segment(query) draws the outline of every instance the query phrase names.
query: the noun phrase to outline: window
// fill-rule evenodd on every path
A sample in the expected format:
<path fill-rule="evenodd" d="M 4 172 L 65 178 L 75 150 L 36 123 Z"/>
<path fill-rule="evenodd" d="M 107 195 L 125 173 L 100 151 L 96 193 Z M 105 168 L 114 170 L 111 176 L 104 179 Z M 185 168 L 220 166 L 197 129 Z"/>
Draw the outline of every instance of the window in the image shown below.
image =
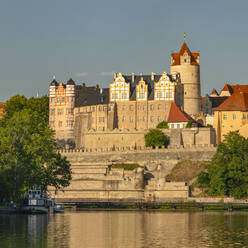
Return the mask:
<path fill-rule="evenodd" d="M 143 116 L 143 121 L 146 121 L 146 116 Z"/>
<path fill-rule="evenodd" d="M 72 127 L 73 125 L 72 126 L 72 121 L 67 121 L 67 125 L 68 127 Z"/>
<path fill-rule="evenodd" d="M 107 106 L 105 106 L 104 105 L 103 110 L 107 110 Z"/>
<path fill-rule="evenodd" d="M 55 110 L 53 109 L 51 110 L 50 111 L 50 115 L 54 115 L 55 114 Z"/>
<path fill-rule="evenodd" d="M 66 110 L 67 114 L 71 114 L 72 113 L 72 109 L 68 109 Z"/>
<path fill-rule="evenodd" d="M 112 99 L 115 99 L 113 100 L 118 99 L 118 93 L 112 93 Z"/>
<path fill-rule="evenodd" d="M 69 102 L 69 97 L 66 97 L 66 101 Z"/>
<path fill-rule="evenodd" d="M 122 110 L 126 110 L 126 105 L 123 105 Z"/>
<path fill-rule="evenodd" d="M 102 109 L 100 105 L 98 109 L 99 109 L 100 112 Z"/>
<path fill-rule="evenodd" d="M 51 121 L 50 124 L 51 127 L 54 127 L 54 121 Z"/>
<path fill-rule="evenodd" d="M 50 100 L 53 104 L 55 100 L 55 99 L 53 96 L 51 99 L 50 97 Z"/>
<path fill-rule="evenodd" d="M 91 111 L 92 109 L 92 112 L 95 112 L 95 107 L 92 107 Z"/>
<path fill-rule="evenodd" d="M 65 99 L 66 98 L 62 97 L 62 101 L 64 104 Z"/>
<path fill-rule="evenodd" d="M 223 114 L 223 120 L 227 120 L 227 114 Z"/>
<path fill-rule="evenodd" d="M 139 122 L 141 120 L 140 116 L 138 116 L 137 119 Z"/>
<path fill-rule="evenodd" d="M 169 98 L 169 92 L 167 90 L 166 94 L 166 98 Z"/>
<path fill-rule="evenodd" d="M 122 118 L 122 122 L 125 122 L 126 118 L 124 115 Z"/>
<path fill-rule="evenodd" d="M 180 128 L 180 124 L 177 124 L 177 128 Z"/>
<path fill-rule="evenodd" d="M 154 120 L 154 116 L 151 116 L 150 119 L 152 123 Z"/>
<path fill-rule="evenodd" d="M 130 116 L 130 122 L 133 122 L 133 118 L 134 117 Z"/>
<path fill-rule="evenodd" d="M 174 128 L 174 124 L 171 124 L 171 128 Z"/>
<path fill-rule="evenodd" d="M 59 121 L 58 125 L 60 126 L 58 127 L 62 127 L 62 121 Z"/>
<path fill-rule="evenodd" d="M 169 109 L 168 108 L 168 104 L 165 104 L 165 110 Z"/>
<path fill-rule="evenodd" d="M 233 120 L 236 120 L 236 114 L 233 114 Z"/>
<path fill-rule="evenodd" d="M 158 108 L 159 111 L 161 109 L 161 105 L 159 103 Z"/>
<path fill-rule="evenodd" d="M 141 108 L 140 104 L 139 106 L 138 104 L 137 109 L 140 110 Z"/>
<path fill-rule="evenodd" d="M 154 105 L 150 105 L 150 110 L 153 110 L 154 109 Z"/>
<path fill-rule="evenodd" d="M 103 118 L 99 117 L 99 123 L 101 123 L 102 119 Z"/>
<path fill-rule="evenodd" d="M 139 93 L 139 99 L 144 99 L 145 98 L 145 94 L 143 93 Z"/>
<path fill-rule="evenodd" d="M 146 110 L 146 105 L 144 105 L 143 108 L 143 110 Z"/>
<path fill-rule="evenodd" d="M 161 121 L 161 117 L 159 115 L 158 117 L 158 121 L 160 122 Z"/>
<path fill-rule="evenodd" d="M 133 111 L 133 105 L 130 105 L 130 111 Z"/>
<path fill-rule="evenodd" d="M 60 102 L 60 98 L 58 96 L 57 101 L 58 104 Z"/>
<path fill-rule="evenodd" d="M 63 109 L 58 109 L 57 112 L 58 115 L 63 115 Z"/>

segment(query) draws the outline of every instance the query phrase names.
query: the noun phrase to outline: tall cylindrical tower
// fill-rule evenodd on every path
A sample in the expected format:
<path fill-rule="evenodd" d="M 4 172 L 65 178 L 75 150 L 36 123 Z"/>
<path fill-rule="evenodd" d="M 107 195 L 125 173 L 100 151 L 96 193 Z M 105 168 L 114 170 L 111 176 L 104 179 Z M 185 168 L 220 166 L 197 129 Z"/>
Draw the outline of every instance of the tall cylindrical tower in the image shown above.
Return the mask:
<path fill-rule="evenodd" d="M 195 53 L 191 53 L 186 43 L 184 42 L 179 52 L 180 53 L 171 53 L 171 64 L 170 69 L 171 73 L 176 72 L 180 73 L 181 82 L 184 86 L 184 111 L 190 115 L 194 115 L 200 112 L 201 91 L 200 90 L 200 52 Z"/>

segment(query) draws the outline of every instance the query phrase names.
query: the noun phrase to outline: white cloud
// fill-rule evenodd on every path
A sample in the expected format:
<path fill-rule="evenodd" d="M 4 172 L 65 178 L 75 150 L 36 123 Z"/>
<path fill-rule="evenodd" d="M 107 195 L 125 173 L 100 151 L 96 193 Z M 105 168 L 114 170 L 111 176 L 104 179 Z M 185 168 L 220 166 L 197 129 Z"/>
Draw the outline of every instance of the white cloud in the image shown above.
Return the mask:
<path fill-rule="evenodd" d="M 103 76 L 113 76 L 114 72 L 113 71 L 111 72 L 100 72 L 100 75 Z"/>
<path fill-rule="evenodd" d="M 80 73 L 76 73 L 75 76 L 78 78 L 88 76 L 88 72 L 78 72 Z"/>

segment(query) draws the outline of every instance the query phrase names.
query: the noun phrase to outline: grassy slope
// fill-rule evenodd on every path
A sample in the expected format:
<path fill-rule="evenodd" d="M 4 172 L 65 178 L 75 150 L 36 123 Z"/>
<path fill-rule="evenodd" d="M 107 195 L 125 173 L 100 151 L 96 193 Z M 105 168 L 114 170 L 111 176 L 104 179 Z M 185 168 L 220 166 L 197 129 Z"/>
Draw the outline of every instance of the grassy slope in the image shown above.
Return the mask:
<path fill-rule="evenodd" d="M 173 181 L 179 182 L 180 181 L 188 182 L 195 178 L 200 172 L 205 170 L 205 168 L 208 163 L 208 161 L 199 161 L 185 160 L 176 164 L 171 173 L 167 176 L 166 175 L 166 179 Z"/>

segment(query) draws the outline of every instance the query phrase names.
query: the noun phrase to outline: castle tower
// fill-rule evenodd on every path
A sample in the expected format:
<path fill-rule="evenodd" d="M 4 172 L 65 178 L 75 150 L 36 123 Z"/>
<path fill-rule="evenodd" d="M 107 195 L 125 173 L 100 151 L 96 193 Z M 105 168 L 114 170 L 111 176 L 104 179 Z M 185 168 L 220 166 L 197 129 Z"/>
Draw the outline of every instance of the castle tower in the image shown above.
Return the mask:
<path fill-rule="evenodd" d="M 184 42 L 179 52 L 180 53 L 171 53 L 171 64 L 170 68 L 171 74 L 175 72 L 180 73 L 181 81 L 184 87 L 184 111 L 189 114 L 192 115 L 196 114 L 200 112 L 200 103 L 201 99 L 200 82 L 200 59 L 199 61 L 200 54 L 199 52 L 195 53 L 191 53 L 185 41 Z"/>

